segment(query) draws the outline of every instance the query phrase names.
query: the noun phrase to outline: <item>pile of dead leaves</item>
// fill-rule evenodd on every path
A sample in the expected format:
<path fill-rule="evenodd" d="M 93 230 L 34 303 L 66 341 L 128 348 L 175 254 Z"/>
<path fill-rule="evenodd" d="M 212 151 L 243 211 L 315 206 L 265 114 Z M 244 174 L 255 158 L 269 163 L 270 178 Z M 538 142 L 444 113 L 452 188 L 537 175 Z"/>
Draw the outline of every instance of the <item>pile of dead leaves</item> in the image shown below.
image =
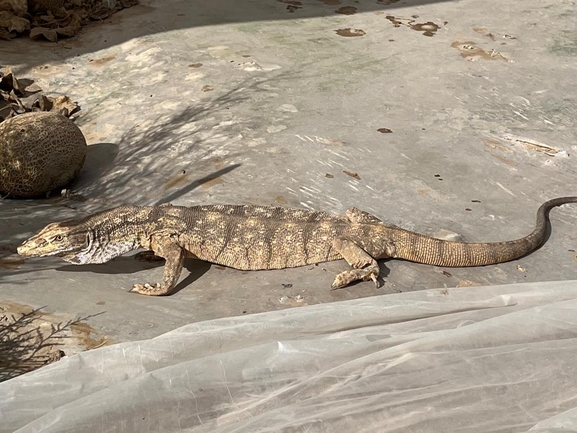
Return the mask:
<path fill-rule="evenodd" d="M 10 40 L 15 37 L 28 34 L 32 39 L 45 39 L 51 41 L 56 41 L 62 37 L 71 37 L 78 33 L 82 26 L 92 21 L 99 21 L 122 9 L 138 4 L 138 0 L 0 0 L 0 39 Z"/>
<path fill-rule="evenodd" d="M 67 117 L 80 110 L 80 107 L 67 96 L 49 97 L 43 94 L 41 88 L 30 79 L 17 79 L 14 75 L 10 67 L 0 70 L 0 122 L 12 117 L 26 112 L 41 111 L 50 111 L 57 112 Z"/>

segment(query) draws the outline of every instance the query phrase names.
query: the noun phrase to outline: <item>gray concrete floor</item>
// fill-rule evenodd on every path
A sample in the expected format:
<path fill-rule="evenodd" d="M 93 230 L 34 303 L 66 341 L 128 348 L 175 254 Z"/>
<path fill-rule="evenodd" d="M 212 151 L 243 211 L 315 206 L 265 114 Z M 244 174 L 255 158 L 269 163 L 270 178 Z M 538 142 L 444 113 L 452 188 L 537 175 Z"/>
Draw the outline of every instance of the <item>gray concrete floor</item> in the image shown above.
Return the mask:
<path fill-rule="evenodd" d="M 144 0 L 142 4 L 114 15 L 109 21 L 87 27 L 79 37 L 56 44 L 16 40 L 0 44 L 0 64 L 14 66 L 17 76 L 34 78 L 46 93 L 66 94 L 83 106 L 77 121 L 91 145 L 86 167 L 75 191 L 90 199 L 87 203 L 60 199 L 0 201 L 0 246 L 5 253 L 49 222 L 75 217 L 120 203 L 150 204 L 168 201 L 183 205 L 203 203 L 246 203 L 303 207 L 340 213 L 354 205 L 405 228 L 432 235 L 456 233 L 469 241 L 508 240 L 532 231 L 536 207 L 551 197 L 577 194 L 576 134 L 577 102 L 577 14 L 574 0 L 432 1 L 302 1 L 302 5 L 274 0 L 233 1 Z M 551 212 L 553 232 L 545 247 L 520 261 L 482 268 L 444 269 L 399 261 L 382 263 L 386 284 L 381 290 L 366 282 L 333 293 L 328 289 L 335 273 L 347 268 L 343 262 L 271 272 L 243 272 L 191 261 L 174 296 L 152 299 L 127 292 L 134 282 L 157 281 L 163 269 L 125 256 L 103 265 L 73 266 L 54 259 L 17 260 L 13 255 L 0 260 L 0 299 L 38 307 L 64 318 L 93 315 L 88 321 L 95 334 L 106 336 L 109 342 L 149 338 L 189 322 L 434 287 L 461 287 L 576 278 L 577 206 L 565 206 Z M 344 6 L 357 8 L 351 15 L 334 12 Z"/>

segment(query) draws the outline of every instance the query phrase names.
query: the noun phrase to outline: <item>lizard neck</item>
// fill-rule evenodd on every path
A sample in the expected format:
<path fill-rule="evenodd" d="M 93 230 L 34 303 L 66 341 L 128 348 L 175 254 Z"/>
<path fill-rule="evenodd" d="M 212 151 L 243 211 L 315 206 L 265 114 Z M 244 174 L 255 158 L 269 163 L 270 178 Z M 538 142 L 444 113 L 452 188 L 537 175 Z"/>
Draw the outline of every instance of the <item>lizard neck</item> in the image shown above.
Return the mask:
<path fill-rule="evenodd" d="M 76 229 L 84 234 L 86 239 L 84 247 L 76 251 L 60 256 L 66 261 L 76 264 L 93 264 L 104 263 L 138 248 L 149 247 L 141 241 L 147 238 L 147 232 L 150 221 L 152 208 L 148 207 L 125 206 L 96 214 L 80 222 Z"/>
<path fill-rule="evenodd" d="M 98 236 L 93 230 L 88 230 L 87 235 L 88 243 L 87 247 L 72 254 L 61 256 L 66 261 L 75 264 L 97 264 L 104 263 L 131 251 L 140 248 L 140 242 L 135 238 L 119 238 L 115 239 L 108 236 Z"/>

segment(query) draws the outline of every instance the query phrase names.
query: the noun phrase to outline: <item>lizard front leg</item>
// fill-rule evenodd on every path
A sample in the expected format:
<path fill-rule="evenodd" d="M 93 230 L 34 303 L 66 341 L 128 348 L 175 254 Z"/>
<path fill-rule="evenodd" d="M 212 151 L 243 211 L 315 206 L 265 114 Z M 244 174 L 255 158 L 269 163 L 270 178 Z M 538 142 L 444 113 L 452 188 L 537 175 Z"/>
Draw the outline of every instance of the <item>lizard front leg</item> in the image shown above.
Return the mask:
<path fill-rule="evenodd" d="M 166 236 L 160 235 L 154 235 L 151 240 L 151 248 L 155 255 L 164 258 L 166 261 L 164 269 L 163 279 L 161 283 L 151 284 L 135 284 L 131 291 L 141 294 L 151 296 L 157 296 L 168 295 L 176 285 L 181 273 L 185 255 L 185 251 L 173 240 Z"/>
<path fill-rule="evenodd" d="M 379 287 L 378 278 L 380 271 L 377 261 L 359 246 L 352 241 L 347 239 L 338 238 L 333 241 L 333 248 L 340 253 L 345 260 L 354 268 L 353 270 L 345 271 L 336 276 L 332 285 L 332 290 L 344 287 L 353 282 L 359 280 L 365 280 L 369 279 L 373 280 L 376 286 Z"/>

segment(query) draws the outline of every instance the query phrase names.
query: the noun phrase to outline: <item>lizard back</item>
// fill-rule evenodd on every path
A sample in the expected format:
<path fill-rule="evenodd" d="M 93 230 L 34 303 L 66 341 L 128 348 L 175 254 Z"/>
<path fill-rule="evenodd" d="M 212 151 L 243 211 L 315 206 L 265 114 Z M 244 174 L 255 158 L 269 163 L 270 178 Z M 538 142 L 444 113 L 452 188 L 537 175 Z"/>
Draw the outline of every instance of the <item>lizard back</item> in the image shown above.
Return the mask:
<path fill-rule="evenodd" d="M 332 249 L 332 241 L 346 230 L 351 223 L 345 218 L 324 212 L 288 208 L 248 205 L 207 205 L 203 206 L 182 207 L 176 206 L 165 208 L 168 215 L 172 215 L 184 223 L 182 229 L 178 234 L 178 241 L 180 245 L 199 259 L 243 270 L 279 269 L 336 260 L 341 258 L 340 254 Z"/>

